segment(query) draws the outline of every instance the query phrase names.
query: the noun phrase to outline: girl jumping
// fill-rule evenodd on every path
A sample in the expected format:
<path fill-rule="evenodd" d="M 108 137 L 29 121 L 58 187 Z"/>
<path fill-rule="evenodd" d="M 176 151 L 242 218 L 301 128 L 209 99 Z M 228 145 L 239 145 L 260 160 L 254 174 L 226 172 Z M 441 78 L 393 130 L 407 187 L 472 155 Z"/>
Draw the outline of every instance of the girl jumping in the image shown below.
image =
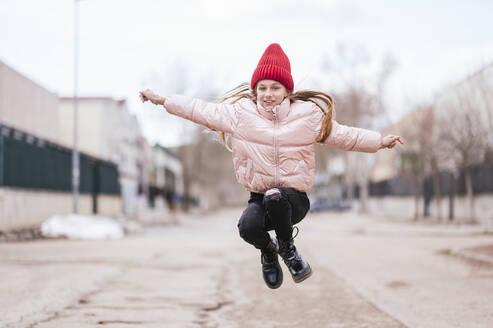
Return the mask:
<path fill-rule="evenodd" d="M 228 92 L 219 103 L 210 103 L 180 95 L 159 96 L 148 89 L 139 93 L 142 102 L 149 101 L 156 105 L 163 105 L 168 112 L 220 132 L 226 146 L 226 133 L 231 137 L 231 150 L 237 180 L 250 194 L 250 199 L 238 222 L 239 234 L 244 240 L 260 250 L 263 278 L 269 288 L 279 288 L 284 278 L 278 260 L 278 253 L 282 258 L 294 281 L 298 283 L 309 277 L 312 272 L 310 266 L 299 253 L 293 242 L 293 226 L 302 220 L 308 212 L 310 205 L 306 192 L 314 184 L 315 168 L 315 157 L 314 144 L 317 142 L 346 150 L 373 153 L 383 148 L 393 148 L 397 142 L 404 143 L 399 136 L 389 135 L 382 138 L 379 132 L 341 125 L 335 121 L 334 100 L 323 92 L 305 90 L 293 92 L 294 84 L 292 79 L 289 59 L 277 43 L 268 46 L 253 73 L 250 83 L 245 83 Z M 270 238 L 269 230 L 274 230 L 277 238 Z"/>

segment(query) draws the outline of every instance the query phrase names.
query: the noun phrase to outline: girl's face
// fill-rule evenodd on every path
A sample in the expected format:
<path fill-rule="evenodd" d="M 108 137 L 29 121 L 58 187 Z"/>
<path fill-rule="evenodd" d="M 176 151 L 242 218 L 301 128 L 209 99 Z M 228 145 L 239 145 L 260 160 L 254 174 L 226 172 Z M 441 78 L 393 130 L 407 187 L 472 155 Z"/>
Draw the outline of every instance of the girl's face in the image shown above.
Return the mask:
<path fill-rule="evenodd" d="M 261 105 L 264 109 L 271 109 L 280 104 L 288 94 L 288 90 L 280 83 L 276 81 L 272 80 L 262 80 L 257 83 L 256 87 L 257 99 L 257 103 Z"/>

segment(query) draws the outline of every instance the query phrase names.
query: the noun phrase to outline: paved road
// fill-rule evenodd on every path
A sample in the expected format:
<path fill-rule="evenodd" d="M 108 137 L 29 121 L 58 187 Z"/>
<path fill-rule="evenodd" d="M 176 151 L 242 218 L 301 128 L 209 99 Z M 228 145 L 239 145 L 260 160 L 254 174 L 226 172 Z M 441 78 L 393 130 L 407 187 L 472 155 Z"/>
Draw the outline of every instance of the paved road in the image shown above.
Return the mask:
<path fill-rule="evenodd" d="M 7 244 L 0 244 L 0 327 L 24 327 L 37 328 L 62 327 L 345 327 L 492 327 L 493 270 L 491 266 L 481 265 L 448 255 L 448 250 L 493 244 L 492 235 L 470 235 L 454 228 L 411 226 L 400 223 L 392 224 L 350 214 L 312 214 L 300 224 L 300 233 L 296 240 L 298 247 L 314 270 L 313 276 L 300 284 L 295 284 L 287 275 L 281 289 L 271 290 L 265 287 L 260 273 L 259 254 L 239 238 L 236 229 L 236 221 L 241 209 L 218 212 L 199 219 L 183 219 L 179 225 L 151 230 L 117 241 L 75 241 L 57 240 Z"/>

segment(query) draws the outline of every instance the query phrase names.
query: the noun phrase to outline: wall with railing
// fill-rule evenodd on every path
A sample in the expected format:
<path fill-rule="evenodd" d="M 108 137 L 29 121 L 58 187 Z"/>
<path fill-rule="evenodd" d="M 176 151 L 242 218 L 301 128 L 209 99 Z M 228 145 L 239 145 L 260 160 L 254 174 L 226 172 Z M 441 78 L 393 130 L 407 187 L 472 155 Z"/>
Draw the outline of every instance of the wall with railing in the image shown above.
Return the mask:
<path fill-rule="evenodd" d="M 10 230 L 27 227 L 39 223 L 53 215 L 71 213 L 73 208 L 72 199 L 71 173 L 72 169 L 72 150 L 34 136 L 19 130 L 0 124 L 0 230 Z M 121 213 L 121 201 L 118 171 L 115 164 L 80 153 L 80 185 L 79 214 L 98 214 L 110 216 L 115 216 Z"/>

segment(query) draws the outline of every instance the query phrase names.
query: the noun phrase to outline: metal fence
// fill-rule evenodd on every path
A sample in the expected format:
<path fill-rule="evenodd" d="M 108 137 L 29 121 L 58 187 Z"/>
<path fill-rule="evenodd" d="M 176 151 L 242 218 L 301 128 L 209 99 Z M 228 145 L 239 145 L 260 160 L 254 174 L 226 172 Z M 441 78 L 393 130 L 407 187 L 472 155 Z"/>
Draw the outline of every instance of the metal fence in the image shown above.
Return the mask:
<path fill-rule="evenodd" d="M 71 176 L 72 168 L 72 153 L 71 149 L 52 143 L 23 132 L 0 124 L 0 186 L 5 186 L 29 189 L 36 189 L 71 192 L 72 188 Z M 94 195 L 101 194 L 120 195 L 120 187 L 118 179 L 118 170 L 115 164 L 80 153 L 80 192 Z"/>
<path fill-rule="evenodd" d="M 370 196 L 412 196 L 417 191 L 426 198 L 431 198 L 434 196 L 433 177 L 429 176 L 419 179 L 410 175 L 406 175 L 383 181 L 369 184 L 369 192 Z M 493 163 L 483 163 L 471 167 L 471 173 L 473 190 L 475 194 L 488 193 L 493 193 Z M 465 174 L 461 170 L 457 175 L 447 172 L 440 172 L 439 177 L 440 195 L 450 194 L 465 195 L 466 191 L 465 182 Z M 359 189 L 357 186 L 355 190 L 355 195 L 359 197 Z"/>

